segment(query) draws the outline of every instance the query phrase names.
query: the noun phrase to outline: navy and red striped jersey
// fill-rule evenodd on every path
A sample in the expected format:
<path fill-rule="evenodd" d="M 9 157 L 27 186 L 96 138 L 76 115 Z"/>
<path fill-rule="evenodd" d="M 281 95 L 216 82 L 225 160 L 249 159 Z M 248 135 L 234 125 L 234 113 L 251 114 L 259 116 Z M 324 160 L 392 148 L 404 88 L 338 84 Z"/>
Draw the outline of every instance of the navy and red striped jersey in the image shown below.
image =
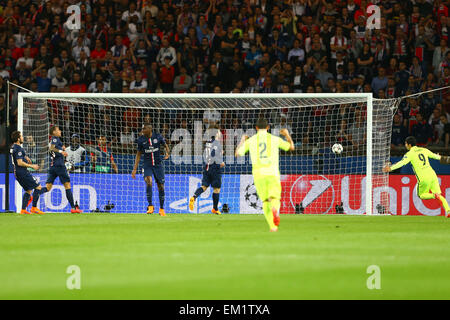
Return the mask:
<path fill-rule="evenodd" d="M 144 167 L 155 166 L 161 164 L 163 154 L 160 148 L 166 144 L 165 140 L 161 134 L 153 132 L 151 138 L 148 138 L 144 135 L 140 136 L 137 140 L 138 147 L 138 151 L 144 154 Z"/>

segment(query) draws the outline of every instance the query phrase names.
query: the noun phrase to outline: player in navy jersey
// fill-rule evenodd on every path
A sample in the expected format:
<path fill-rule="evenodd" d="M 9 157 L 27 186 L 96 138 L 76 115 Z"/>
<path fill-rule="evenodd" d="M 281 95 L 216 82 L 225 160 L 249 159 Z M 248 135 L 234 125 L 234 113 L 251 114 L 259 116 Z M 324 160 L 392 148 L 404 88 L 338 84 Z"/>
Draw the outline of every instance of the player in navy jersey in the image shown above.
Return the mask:
<path fill-rule="evenodd" d="M 223 149 L 220 140 L 221 133 L 217 125 L 213 125 L 208 129 L 211 137 L 211 139 L 205 143 L 204 158 L 205 164 L 204 166 L 201 187 L 198 188 L 190 199 L 189 208 L 193 212 L 195 201 L 210 185 L 213 189 L 213 208 L 211 212 L 220 216 L 221 213 L 218 209 L 218 207 L 222 176 L 222 168 L 226 165 L 223 161 Z"/>
<path fill-rule="evenodd" d="M 51 159 L 46 183 L 46 187 L 44 187 L 42 193 L 50 191 L 56 178 L 59 178 L 60 182 L 64 185 L 65 189 L 66 196 L 71 207 L 71 213 L 80 213 L 82 212 L 79 207 L 75 205 L 70 183 L 70 178 L 65 165 L 65 161 L 64 157 L 67 157 L 68 155 L 63 144 L 60 139 L 61 137 L 61 131 L 58 126 L 54 126 L 50 128 L 50 134 L 51 138 L 49 150 Z"/>
<path fill-rule="evenodd" d="M 30 173 L 27 168 L 31 168 L 35 170 L 39 169 L 38 164 L 33 164 L 30 158 L 26 155 L 25 151 L 22 147 L 24 140 L 20 131 L 14 131 L 11 136 L 13 144 L 10 150 L 10 153 L 12 157 L 12 161 L 14 168 L 14 173 L 16 179 L 25 191 L 22 202 L 21 214 L 30 214 L 34 213 L 39 214 L 45 213 L 37 208 L 37 204 L 39 197 L 42 192 L 42 188 L 34 177 Z M 30 203 L 32 201 L 32 207 L 29 213 L 26 209 Z M 33 197 L 31 194 L 34 188 Z"/>
<path fill-rule="evenodd" d="M 147 214 L 152 214 L 154 211 L 154 207 L 152 203 L 152 174 L 154 177 L 158 187 L 160 206 L 159 213 L 161 216 L 165 216 L 164 207 L 165 194 L 164 183 L 165 183 L 164 176 L 164 167 L 162 163 L 162 152 L 161 147 L 164 147 L 164 160 L 169 159 L 169 148 L 161 134 L 154 132 L 152 126 L 149 124 L 145 124 L 142 131 L 143 134 L 137 139 L 137 144 L 138 148 L 135 162 L 132 174 L 132 178 L 135 179 L 136 174 L 142 153 L 144 156 L 144 179 L 147 185 L 146 188 L 146 192 L 148 203 Z"/>

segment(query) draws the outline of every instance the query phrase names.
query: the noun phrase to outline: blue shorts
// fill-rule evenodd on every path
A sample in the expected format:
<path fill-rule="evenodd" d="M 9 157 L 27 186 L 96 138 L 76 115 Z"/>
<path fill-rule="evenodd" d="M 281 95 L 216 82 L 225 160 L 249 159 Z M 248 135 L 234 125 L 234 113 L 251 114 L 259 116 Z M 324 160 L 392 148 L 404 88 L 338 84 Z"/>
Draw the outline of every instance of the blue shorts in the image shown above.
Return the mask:
<path fill-rule="evenodd" d="M 29 172 L 25 172 L 27 173 L 20 174 L 16 176 L 16 179 L 25 191 L 29 191 L 34 189 L 38 187 L 40 185 L 39 184 L 36 178 L 32 176 Z"/>
<path fill-rule="evenodd" d="M 165 183 L 165 179 L 164 168 L 160 163 L 160 165 L 145 167 L 144 168 L 144 178 L 148 176 L 152 177 L 152 174 L 158 184 L 163 184 Z"/>
<path fill-rule="evenodd" d="M 61 183 L 64 184 L 71 181 L 69 175 L 65 166 L 59 166 L 57 167 L 50 167 L 48 174 L 46 183 L 53 184 L 56 178 L 59 177 Z"/>
<path fill-rule="evenodd" d="M 202 186 L 208 187 L 211 185 L 212 188 L 221 188 L 221 175 L 222 177 L 220 170 L 208 170 L 204 169 L 203 172 L 202 182 Z"/>

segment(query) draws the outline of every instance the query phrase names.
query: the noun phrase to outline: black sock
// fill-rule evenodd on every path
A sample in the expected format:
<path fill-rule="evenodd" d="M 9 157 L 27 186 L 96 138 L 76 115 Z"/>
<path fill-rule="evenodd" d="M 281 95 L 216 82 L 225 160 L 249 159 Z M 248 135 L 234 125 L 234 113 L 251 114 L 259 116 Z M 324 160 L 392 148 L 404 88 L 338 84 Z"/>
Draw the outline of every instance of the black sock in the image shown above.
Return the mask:
<path fill-rule="evenodd" d="M 219 196 L 221 194 L 217 193 L 213 193 L 212 197 L 213 199 L 213 206 L 214 210 L 218 210 Z"/>
<path fill-rule="evenodd" d="M 74 200 L 73 198 L 73 194 L 71 189 L 66 189 L 66 196 L 68 200 L 71 207 L 71 208 L 75 208 Z"/>
<path fill-rule="evenodd" d="M 201 195 L 204 191 L 202 187 L 199 187 L 195 192 L 193 197 L 195 198 L 195 199 Z"/>
<path fill-rule="evenodd" d="M 163 189 L 164 190 L 159 190 L 159 197 L 160 205 L 160 209 L 164 209 L 165 194 L 165 190 Z"/>
<path fill-rule="evenodd" d="M 33 193 L 32 207 L 36 207 L 37 205 L 37 203 L 39 199 L 40 194 L 42 193 L 42 188 L 41 190 L 35 189 Z"/>
<path fill-rule="evenodd" d="M 23 197 L 22 204 L 22 208 L 24 211 L 27 207 L 29 199 L 30 201 L 30 196 L 32 196 L 28 193 L 26 191 Z"/>

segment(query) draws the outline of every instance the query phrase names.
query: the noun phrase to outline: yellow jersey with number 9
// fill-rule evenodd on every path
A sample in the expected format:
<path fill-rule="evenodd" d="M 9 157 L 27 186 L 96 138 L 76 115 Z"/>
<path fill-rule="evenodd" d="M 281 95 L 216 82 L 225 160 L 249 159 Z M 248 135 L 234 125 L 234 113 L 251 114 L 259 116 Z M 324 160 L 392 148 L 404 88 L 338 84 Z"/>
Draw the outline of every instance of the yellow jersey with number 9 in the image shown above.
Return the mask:
<path fill-rule="evenodd" d="M 429 176 L 430 170 L 434 172 L 434 171 L 429 162 L 429 158 L 440 160 L 440 155 L 436 154 L 425 148 L 414 146 L 404 155 L 402 160 L 398 162 L 391 167 L 391 171 L 397 169 L 411 162 L 412 166 L 417 178 L 421 181 L 422 180 L 426 180 Z"/>
<path fill-rule="evenodd" d="M 238 150 L 238 154 L 242 157 L 245 153 L 250 152 L 250 156 L 252 163 L 252 171 L 254 178 L 269 176 L 273 176 L 280 177 L 279 166 L 279 148 L 286 151 L 290 149 L 290 143 L 277 136 L 273 136 L 265 130 L 258 130 L 257 134 L 248 139 Z"/>

